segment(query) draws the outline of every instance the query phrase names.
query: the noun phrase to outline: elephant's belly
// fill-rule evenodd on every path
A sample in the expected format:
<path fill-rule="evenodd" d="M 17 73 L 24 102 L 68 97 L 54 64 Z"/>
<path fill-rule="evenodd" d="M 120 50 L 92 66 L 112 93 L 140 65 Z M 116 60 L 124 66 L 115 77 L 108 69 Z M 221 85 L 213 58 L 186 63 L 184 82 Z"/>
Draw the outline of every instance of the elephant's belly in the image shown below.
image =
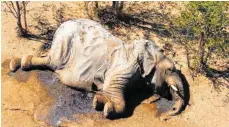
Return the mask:
<path fill-rule="evenodd" d="M 92 89 L 93 81 L 89 79 L 88 80 L 84 80 L 84 81 L 79 79 L 78 77 L 77 79 L 76 72 L 74 73 L 70 70 L 72 69 L 64 69 L 62 70 L 57 70 L 55 71 L 58 75 L 61 82 L 66 85 L 72 87 L 79 89 L 88 90 L 86 91 L 91 91 Z"/>

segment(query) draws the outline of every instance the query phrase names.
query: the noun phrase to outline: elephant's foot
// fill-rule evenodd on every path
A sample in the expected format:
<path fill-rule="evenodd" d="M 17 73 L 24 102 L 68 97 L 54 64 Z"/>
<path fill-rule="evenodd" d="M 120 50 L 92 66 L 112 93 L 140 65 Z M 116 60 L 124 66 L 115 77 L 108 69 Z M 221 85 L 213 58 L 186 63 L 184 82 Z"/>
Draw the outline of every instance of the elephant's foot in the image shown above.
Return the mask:
<path fill-rule="evenodd" d="M 21 67 L 23 71 L 24 70 L 25 70 L 31 67 L 31 60 L 33 56 L 31 55 L 26 55 L 28 56 L 23 56 L 22 59 L 16 58 L 18 59 L 11 59 L 10 63 L 9 64 L 9 69 L 13 72 L 15 72 L 17 69 Z"/>
<path fill-rule="evenodd" d="M 96 94 L 93 99 L 93 101 L 92 105 L 93 109 L 98 110 L 98 103 L 99 105 L 98 100 L 96 96 Z"/>
<path fill-rule="evenodd" d="M 107 119 L 110 115 L 111 117 L 111 115 L 114 110 L 113 111 L 114 106 L 113 108 L 113 103 L 108 100 L 104 95 L 100 94 L 96 94 L 94 97 L 92 107 L 96 110 L 102 110 L 103 107 L 104 111 L 104 115 Z M 104 105 L 105 103 L 105 107 Z"/>
<path fill-rule="evenodd" d="M 15 72 L 19 67 L 20 69 L 21 63 L 21 59 L 17 58 L 18 59 L 11 59 L 10 64 L 9 62 L 9 67 L 10 71 Z"/>
<path fill-rule="evenodd" d="M 93 105 L 92 105 L 95 110 L 101 110 L 103 108 L 104 113 L 104 117 L 109 118 L 113 118 L 117 116 L 118 115 L 123 113 L 125 108 L 125 101 L 123 99 L 119 98 L 114 98 L 104 95 L 100 94 L 96 94 L 94 97 L 93 101 Z"/>
<path fill-rule="evenodd" d="M 114 112 L 114 106 L 112 102 L 107 102 L 104 107 L 104 117 L 109 118 L 111 118 L 113 116 Z"/>
<path fill-rule="evenodd" d="M 125 101 L 123 99 L 119 98 L 113 98 L 111 99 L 112 101 L 107 102 L 104 107 L 104 116 L 107 118 L 113 118 L 120 117 L 120 115 L 122 115 L 124 113 L 125 109 Z"/>
<path fill-rule="evenodd" d="M 144 100 L 142 103 L 146 104 L 150 104 L 159 100 L 160 100 L 161 97 L 159 96 L 161 95 L 155 94 L 149 98 Z"/>
<path fill-rule="evenodd" d="M 31 60 L 33 56 L 31 55 L 26 55 L 28 56 L 23 56 L 21 60 L 21 68 L 24 70 L 29 69 L 31 65 Z"/>
<path fill-rule="evenodd" d="M 106 100 L 106 98 L 102 95 L 96 94 L 93 99 L 93 102 L 92 106 L 95 110 L 99 110 L 100 111 L 103 109 L 104 105 L 108 100 Z"/>

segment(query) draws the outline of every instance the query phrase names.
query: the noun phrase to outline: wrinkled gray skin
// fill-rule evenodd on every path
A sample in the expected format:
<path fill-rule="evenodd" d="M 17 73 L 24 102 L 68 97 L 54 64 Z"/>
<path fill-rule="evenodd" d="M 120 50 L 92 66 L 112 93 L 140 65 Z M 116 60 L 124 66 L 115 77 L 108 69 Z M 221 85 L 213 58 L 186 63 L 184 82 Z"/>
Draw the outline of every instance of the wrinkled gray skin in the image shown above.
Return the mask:
<path fill-rule="evenodd" d="M 22 57 L 22 59 L 12 59 L 10 63 L 10 69 L 15 72 L 18 66 L 25 70 L 34 67 L 49 67 L 56 73 L 57 73 L 61 81 L 65 84 L 69 86 L 90 91 L 97 89 L 98 91 L 93 100 L 93 107 L 97 108 L 101 103 L 104 104 L 104 117 L 111 117 L 124 112 L 126 105 L 124 97 L 124 92 L 127 86 L 133 85 L 135 81 L 141 78 L 152 77 L 148 82 L 149 85 L 155 85 L 160 88 L 165 81 L 170 88 L 175 102 L 174 108 L 169 113 L 170 115 L 174 115 L 180 112 L 183 105 L 184 105 L 184 101 L 180 96 L 184 96 L 183 87 L 180 77 L 176 74 L 173 62 L 163 55 L 163 54 L 153 41 L 145 40 L 136 40 L 131 44 L 124 44 L 122 41 L 115 37 L 99 24 L 93 21 L 85 19 L 78 19 L 65 22 L 58 28 L 54 36 L 50 52 L 44 57 L 37 57 L 29 55 Z M 153 96 L 145 101 L 149 103 L 160 97 L 157 96 Z M 152 69 L 156 72 L 151 73 Z"/>

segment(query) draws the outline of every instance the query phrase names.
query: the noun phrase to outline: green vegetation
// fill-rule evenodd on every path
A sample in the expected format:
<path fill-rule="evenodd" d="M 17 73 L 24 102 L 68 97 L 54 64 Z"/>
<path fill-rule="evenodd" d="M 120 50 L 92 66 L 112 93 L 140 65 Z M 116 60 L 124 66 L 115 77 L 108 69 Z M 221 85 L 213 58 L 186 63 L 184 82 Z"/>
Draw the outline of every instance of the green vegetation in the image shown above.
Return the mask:
<path fill-rule="evenodd" d="M 228 51 L 229 45 L 228 34 L 226 31 L 226 29 L 229 25 L 228 19 L 226 11 L 228 10 L 228 2 L 188 2 L 185 7 L 181 12 L 180 16 L 179 16 L 173 20 L 173 27 L 176 29 L 173 32 L 174 37 L 178 39 L 181 44 L 183 44 L 186 49 L 187 59 L 188 66 L 198 72 L 205 72 L 208 67 L 208 62 L 214 52 L 215 54 L 225 56 L 223 57 L 228 57 Z"/>

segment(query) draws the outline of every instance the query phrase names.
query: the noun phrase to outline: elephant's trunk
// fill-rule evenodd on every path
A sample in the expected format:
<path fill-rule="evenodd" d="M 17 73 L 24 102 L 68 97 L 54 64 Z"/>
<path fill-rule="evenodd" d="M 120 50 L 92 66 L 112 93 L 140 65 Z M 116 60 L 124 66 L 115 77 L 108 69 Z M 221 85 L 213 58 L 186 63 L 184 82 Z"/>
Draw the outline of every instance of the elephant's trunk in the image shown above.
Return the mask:
<path fill-rule="evenodd" d="M 169 115 L 173 115 L 171 116 L 179 114 L 182 110 L 184 105 L 184 100 L 183 99 L 179 97 L 175 97 L 176 98 L 175 101 L 175 103 L 171 111 L 169 111 Z M 178 96 L 177 95 L 173 95 L 173 97 L 174 98 L 174 96 Z M 175 94 L 177 93 L 172 93 Z"/>
<path fill-rule="evenodd" d="M 172 94 L 173 99 L 175 102 L 175 103 L 171 111 L 169 111 L 169 115 L 175 115 L 179 114 L 182 110 L 184 106 L 184 89 L 183 84 L 180 78 L 176 73 L 172 73 L 169 77 L 166 78 L 166 80 L 169 86 L 170 86 L 170 90 Z"/>

